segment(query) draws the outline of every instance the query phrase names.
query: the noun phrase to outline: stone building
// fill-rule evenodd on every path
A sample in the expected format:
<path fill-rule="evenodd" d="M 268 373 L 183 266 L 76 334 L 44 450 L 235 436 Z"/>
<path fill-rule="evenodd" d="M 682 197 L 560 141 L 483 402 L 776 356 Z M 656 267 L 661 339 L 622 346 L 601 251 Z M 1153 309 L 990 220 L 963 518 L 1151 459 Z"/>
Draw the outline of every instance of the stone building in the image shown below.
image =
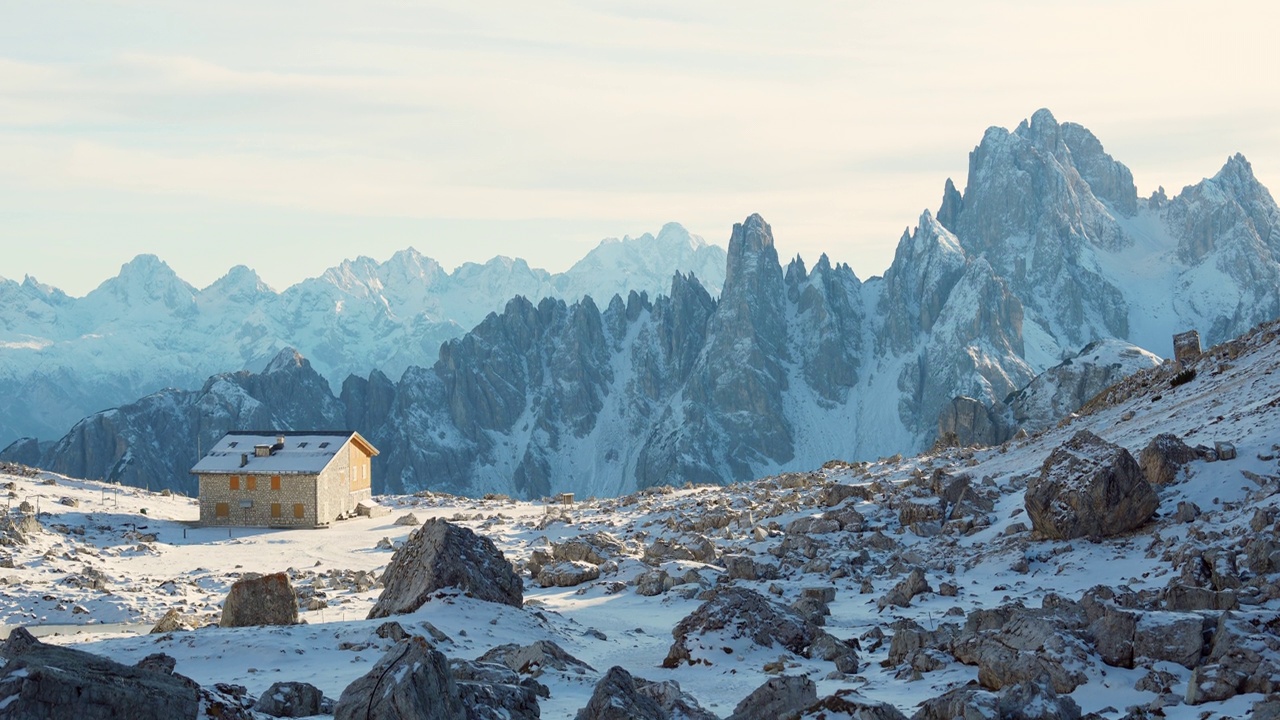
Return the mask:
<path fill-rule="evenodd" d="M 271 432 L 267 431 L 231 431 L 219 440 L 191 470 L 199 479 L 200 520 L 202 524 L 268 527 L 324 527 L 334 520 L 355 516 L 360 504 L 371 505 L 371 458 L 379 452 L 356 431 Z"/>

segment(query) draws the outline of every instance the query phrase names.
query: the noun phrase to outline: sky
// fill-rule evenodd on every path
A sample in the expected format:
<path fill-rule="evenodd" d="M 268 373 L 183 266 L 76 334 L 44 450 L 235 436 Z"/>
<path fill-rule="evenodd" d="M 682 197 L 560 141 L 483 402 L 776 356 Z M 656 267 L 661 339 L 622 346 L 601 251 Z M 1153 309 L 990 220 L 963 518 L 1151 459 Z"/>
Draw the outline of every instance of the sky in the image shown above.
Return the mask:
<path fill-rule="evenodd" d="M 989 125 L 1012 128 L 1042 106 L 1095 132 L 1108 152 L 1131 168 L 1141 196 L 1163 185 L 1170 193 L 1215 173 L 1232 153 L 1243 152 L 1264 184 L 1280 190 L 1280 6 L 1269 2 L 1015 1 L 825 2 L 546 0 L 540 2 L 278 1 L 10 0 L 0 5 L 0 276 L 21 280 L 24 274 L 82 296 L 138 253 L 156 253 L 196 288 L 207 286 L 236 264 L 249 265 L 278 290 L 359 254 L 382 260 L 410 245 L 449 268 L 503 254 L 560 272 L 606 237 L 636 236 L 676 220 L 709 242 L 726 245 L 734 223 L 757 211 L 771 223 L 780 255 L 848 262 L 861 278 L 882 274 L 904 229 L 938 206 L 948 176 L 963 188 L 969 154 Z"/>

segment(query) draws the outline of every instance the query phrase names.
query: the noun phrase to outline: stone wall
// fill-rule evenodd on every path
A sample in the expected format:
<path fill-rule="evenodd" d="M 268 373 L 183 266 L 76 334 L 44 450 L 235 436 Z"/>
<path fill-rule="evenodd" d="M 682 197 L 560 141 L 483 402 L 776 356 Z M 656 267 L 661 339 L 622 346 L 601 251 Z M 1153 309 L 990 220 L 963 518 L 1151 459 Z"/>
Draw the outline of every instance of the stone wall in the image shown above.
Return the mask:
<path fill-rule="evenodd" d="M 248 526 L 309 527 L 316 525 L 317 476 L 313 474 L 280 474 L 280 490 L 272 490 L 272 475 L 256 476 L 256 489 L 248 490 L 247 475 L 239 475 L 239 490 L 230 490 L 230 475 L 214 474 L 201 474 L 199 478 L 200 519 L 203 525 Z M 225 502 L 228 511 L 226 516 L 217 515 L 217 505 Z M 252 508 L 242 508 L 240 503 L 245 500 L 253 501 Z M 295 517 L 295 505 L 302 505 L 302 517 Z M 279 516 L 273 516 L 273 508 L 278 505 Z"/>

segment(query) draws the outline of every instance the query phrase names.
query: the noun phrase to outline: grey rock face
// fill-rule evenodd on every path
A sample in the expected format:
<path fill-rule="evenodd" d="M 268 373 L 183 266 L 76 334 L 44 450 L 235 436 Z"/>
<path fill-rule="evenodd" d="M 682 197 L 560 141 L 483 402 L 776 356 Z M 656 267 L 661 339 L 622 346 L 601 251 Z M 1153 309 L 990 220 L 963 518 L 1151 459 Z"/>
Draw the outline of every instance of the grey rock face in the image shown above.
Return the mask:
<path fill-rule="evenodd" d="M 542 567 L 535 578 L 540 587 L 573 587 L 599 578 L 600 570 L 598 566 L 587 562 L 575 561 L 569 561 Z"/>
<path fill-rule="evenodd" d="M 434 591 L 447 587 L 455 587 L 485 601 L 500 603 L 519 608 L 523 606 L 522 584 L 509 563 L 492 542 L 468 529 L 438 518 L 431 518 L 411 534 L 403 546 L 396 551 L 382 578 L 385 588 L 367 616 L 371 619 L 411 612 L 422 606 Z"/>
<path fill-rule="evenodd" d="M 415 636 L 398 642 L 368 673 L 352 682 L 341 694 L 334 711 L 334 720 L 399 720 L 403 718 L 418 718 L 424 720 L 467 720 L 467 715 L 444 655 L 431 648 L 425 639 Z"/>
<path fill-rule="evenodd" d="M 538 720 L 541 716 L 537 693 L 531 686 L 522 682 L 518 674 L 505 666 L 486 662 L 454 659 L 450 661 L 451 672 L 458 688 L 460 699 L 465 709 L 468 720 Z"/>
<path fill-rule="evenodd" d="M 224 603 L 219 623 L 220 627 L 236 627 L 297 624 L 299 620 L 297 599 L 287 574 L 281 572 L 262 576 L 241 578 L 233 584 Z"/>
<path fill-rule="evenodd" d="M 324 697 L 322 692 L 313 685 L 303 682 L 277 682 L 272 684 L 255 703 L 254 710 L 276 717 L 305 717 L 321 714 Z"/>
<path fill-rule="evenodd" d="M 1087 431 L 1080 431 L 1066 443 L 1053 451 L 1042 466 L 1041 473 L 1027 484 L 1025 506 L 1034 529 L 1051 539 L 1067 539 L 1086 536 L 1110 536 L 1136 528 L 1146 522 L 1158 507 L 1159 499 L 1143 476 L 1141 470 L 1127 450 L 1112 444 Z"/>
<path fill-rule="evenodd" d="M 6 699 L 2 715 L 15 720 L 109 720 L 126 717 L 142 720 L 161 720 L 177 718 L 196 718 L 199 708 L 198 687 L 194 682 L 166 671 L 127 666 L 83 651 L 42 643 L 20 628 L 14 630 L 3 651 L 8 661 L 0 672 L 0 691 Z"/>
<path fill-rule="evenodd" d="M 815 682 L 806 677 L 785 675 L 770 679 L 739 702 L 727 720 L 771 720 L 792 715 L 798 715 L 818 700 Z"/>

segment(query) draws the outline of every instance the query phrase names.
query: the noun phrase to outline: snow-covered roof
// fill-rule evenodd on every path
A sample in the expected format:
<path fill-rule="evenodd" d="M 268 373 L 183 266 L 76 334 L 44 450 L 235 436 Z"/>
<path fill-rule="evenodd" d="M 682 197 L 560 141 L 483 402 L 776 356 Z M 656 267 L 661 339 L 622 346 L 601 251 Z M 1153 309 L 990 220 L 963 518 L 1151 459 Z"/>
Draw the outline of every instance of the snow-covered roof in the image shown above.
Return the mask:
<path fill-rule="evenodd" d="M 312 474 L 321 472 L 347 442 L 352 442 L 372 456 L 378 454 L 377 450 L 356 431 L 305 431 L 301 432 L 247 431 L 232 431 L 223 436 L 189 472 L 196 474 L 242 473 L 247 474 Z M 259 456 L 255 449 L 259 446 L 271 448 L 266 456 Z"/>

